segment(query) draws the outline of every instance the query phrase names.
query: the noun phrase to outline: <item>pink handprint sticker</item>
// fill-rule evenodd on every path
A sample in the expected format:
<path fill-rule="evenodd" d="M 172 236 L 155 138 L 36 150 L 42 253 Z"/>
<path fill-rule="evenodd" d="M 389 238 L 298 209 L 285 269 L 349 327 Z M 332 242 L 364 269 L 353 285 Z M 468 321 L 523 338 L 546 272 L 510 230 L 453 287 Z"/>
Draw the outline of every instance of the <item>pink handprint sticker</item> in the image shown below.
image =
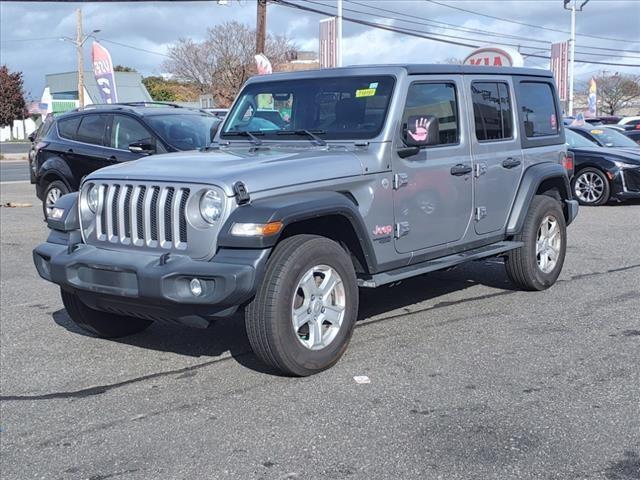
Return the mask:
<path fill-rule="evenodd" d="M 411 131 L 411 129 L 408 129 L 408 133 L 414 141 L 423 142 L 427 140 L 428 134 L 427 126 L 428 124 L 428 119 L 424 117 L 416 118 L 414 132 Z"/>

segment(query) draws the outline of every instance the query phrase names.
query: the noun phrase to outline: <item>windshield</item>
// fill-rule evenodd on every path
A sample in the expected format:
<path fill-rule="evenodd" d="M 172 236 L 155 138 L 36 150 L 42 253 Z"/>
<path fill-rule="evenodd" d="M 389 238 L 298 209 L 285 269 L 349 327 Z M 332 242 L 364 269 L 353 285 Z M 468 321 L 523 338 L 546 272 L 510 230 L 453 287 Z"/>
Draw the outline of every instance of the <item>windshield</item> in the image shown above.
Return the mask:
<path fill-rule="evenodd" d="M 566 142 L 570 148 L 593 147 L 598 147 L 599 145 L 585 138 L 580 135 L 569 129 L 565 129 Z"/>
<path fill-rule="evenodd" d="M 630 139 L 624 135 L 612 129 L 602 128 L 588 130 L 602 144 L 607 147 L 637 147 L 637 144 Z"/>
<path fill-rule="evenodd" d="M 210 145 L 215 134 L 216 127 L 220 122 L 220 120 L 210 115 L 186 114 L 168 114 L 164 115 L 150 115 L 146 117 L 147 121 L 150 125 L 165 141 L 178 150 L 189 150 L 198 149 Z"/>
<path fill-rule="evenodd" d="M 301 79 L 254 83 L 247 86 L 242 92 L 226 120 L 221 137 L 229 138 L 247 131 L 268 138 L 282 138 L 293 139 L 300 134 L 309 138 L 308 131 L 324 139 L 367 139 L 375 137 L 381 131 L 389 104 L 394 84 L 394 77 L 386 76 Z"/>

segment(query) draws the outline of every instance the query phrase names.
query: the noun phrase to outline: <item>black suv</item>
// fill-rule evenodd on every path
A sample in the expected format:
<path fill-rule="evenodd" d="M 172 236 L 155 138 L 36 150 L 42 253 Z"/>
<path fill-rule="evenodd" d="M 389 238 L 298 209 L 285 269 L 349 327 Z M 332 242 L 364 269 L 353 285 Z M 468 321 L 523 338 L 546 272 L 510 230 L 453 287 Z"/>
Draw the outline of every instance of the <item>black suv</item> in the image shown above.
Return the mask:
<path fill-rule="evenodd" d="M 35 184 L 38 198 L 42 200 L 45 218 L 57 199 L 64 194 L 77 190 L 83 177 L 100 168 L 117 163 L 133 160 L 152 154 L 198 149 L 210 144 L 221 120 L 206 112 L 184 108 L 173 104 L 132 103 L 128 104 L 93 105 L 57 116 L 48 118 L 33 140 L 34 145 L 30 154 L 31 182 Z"/>

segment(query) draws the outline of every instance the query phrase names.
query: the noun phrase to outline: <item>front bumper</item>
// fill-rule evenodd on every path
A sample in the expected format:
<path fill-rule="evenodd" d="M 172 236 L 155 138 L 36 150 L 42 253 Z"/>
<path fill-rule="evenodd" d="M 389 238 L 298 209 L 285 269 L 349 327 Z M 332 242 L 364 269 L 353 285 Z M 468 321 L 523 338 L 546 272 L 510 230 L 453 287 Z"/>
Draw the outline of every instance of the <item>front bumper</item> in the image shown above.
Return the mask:
<path fill-rule="evenodd" d="M 48 242 L 40 245 L 33 251 L 34 262 L 41 277 L 77 294 L 86 305 L 94 309 L 155 320 L 181 323 L 193 326 L 206 327 L 212 318 L 232 314 L 238 307 L 251 299 L 262 276 L 270 249 L 254 250 L 241 250 L 221 249 L 212 261 L 196 261 L 185 255 L 172 254 L 168 257 L 132 252 L 110 251 L 81 243 L 70 250 L 67 245 Z M 189 288 L 189 282 L 194 278 L 198 278 L 203 286 L 201 295 L 194 297 Z"/>

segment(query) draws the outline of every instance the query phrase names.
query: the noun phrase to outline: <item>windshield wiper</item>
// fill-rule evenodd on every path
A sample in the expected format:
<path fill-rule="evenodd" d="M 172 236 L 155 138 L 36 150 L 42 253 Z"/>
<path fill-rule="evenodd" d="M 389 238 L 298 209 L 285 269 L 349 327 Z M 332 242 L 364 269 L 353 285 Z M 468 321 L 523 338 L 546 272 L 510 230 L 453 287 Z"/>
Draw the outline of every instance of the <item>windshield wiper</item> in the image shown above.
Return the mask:
<path fill-rule="evenodd" d="M 326 141 L 316 135 L 317 134 L 325 134 L 327 131 L 321 130 L 297 129 L 299 130 L 282 130 L 277 132 L 277 135 L 286 135 L 290 134 L 297 135 L 306 135 L 310 137 L 314 141 L 315 141 L 318 146 L 324 146 L 327 144 Z"/>
<path fill-rule="evenodd" d="M 233 131 L 231 132 L 226 132 L 222 134 L 225 136 L 244 136 L 248 137 L 253 145 L 258 146 L 262 145 L 262 140 L 258 139 L 255 135 L 264 135 L 264 133 L 260 131 Z"/>

